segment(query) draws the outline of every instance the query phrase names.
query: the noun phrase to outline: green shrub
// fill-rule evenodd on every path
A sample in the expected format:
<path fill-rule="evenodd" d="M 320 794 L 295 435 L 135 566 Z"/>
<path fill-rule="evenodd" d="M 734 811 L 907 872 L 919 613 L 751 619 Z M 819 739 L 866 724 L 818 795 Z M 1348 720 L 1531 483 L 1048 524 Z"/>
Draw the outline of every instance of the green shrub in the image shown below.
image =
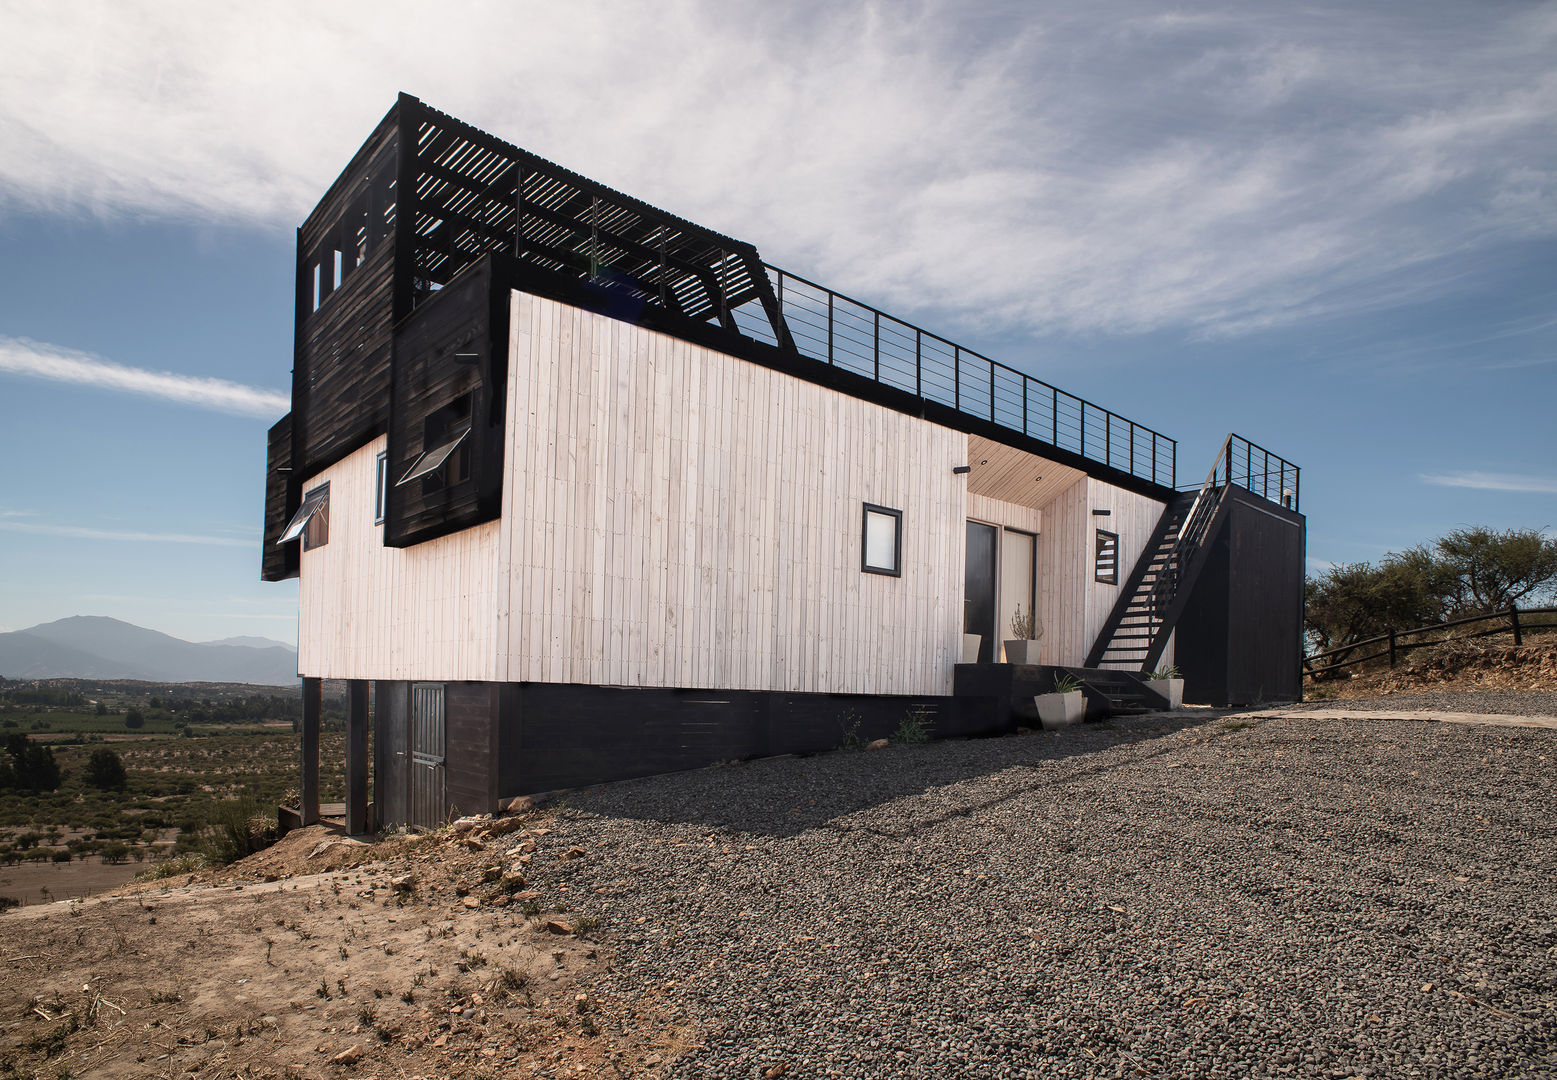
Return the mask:
<path fill-rule="evenodd" d="M 200 849 L 209 861 L 217 865 L 227 865 L 263 849 L 274 839 L 275 821 L 267 815 L 261 814 L 252 798 L 217 802 L 213 807 L 213 824 L 203 837 Z"/>
<path fill-rule="evenodd" d="M 891 742 L 910 744 L 920 744 L 930 742 L 933 736 L 934 714 L 930 706 L 920 704 L 909 707 L 902 722 L 889 738 Z"/>
<path fill-rule="evenodd" d="M 124 862 L 129 855 L 130 849 L 128 845 L 121 841 L 114 840 L 103 843 L 99 849 L 99 854 L 104 864 L 116 864 Z"/>
<path fill-rule="evenodd" d="M 50 857 L 53 862 L 58 863 L 67 863 L 71 861 L 73 857 L 72 852 L 68 849 L 57 849 L 53 850 Z"/>

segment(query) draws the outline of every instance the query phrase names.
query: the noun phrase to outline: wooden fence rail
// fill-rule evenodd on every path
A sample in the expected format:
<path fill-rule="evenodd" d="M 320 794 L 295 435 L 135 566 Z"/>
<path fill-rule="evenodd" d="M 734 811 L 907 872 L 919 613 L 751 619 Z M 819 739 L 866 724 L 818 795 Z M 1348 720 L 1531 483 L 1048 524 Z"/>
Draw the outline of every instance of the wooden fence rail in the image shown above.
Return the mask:
<path fill-rule="evenodd" d="M 1531 621 L 1533 617 L 1557 616 L 1557 607 L 1520 608 L 1514 604 L 1505 610 L 1470 616 L 1398 631 L 1391 628 L 1384 634 L 1350 643 L 1335 649 L 1303 657 L 1303 676 L 1321 679 L 1345 668 L 1387 657 L 1392 669 L 1400 655 L 1413 649 L 1441 643 L 1444 639 L 1406 641 L 1400 639 L 1481 623 L 1498 623 L 1488 629 L 1456 636 L 1460 639 L 1471 639 L 1512 632 L 1515 645 L 1522 645 L 1525 631 L 1536 629 L 1557 629 L 1557 622 Z M 1378 651 L 1357 655 L 1358 650 L 1383 645 Z"/>

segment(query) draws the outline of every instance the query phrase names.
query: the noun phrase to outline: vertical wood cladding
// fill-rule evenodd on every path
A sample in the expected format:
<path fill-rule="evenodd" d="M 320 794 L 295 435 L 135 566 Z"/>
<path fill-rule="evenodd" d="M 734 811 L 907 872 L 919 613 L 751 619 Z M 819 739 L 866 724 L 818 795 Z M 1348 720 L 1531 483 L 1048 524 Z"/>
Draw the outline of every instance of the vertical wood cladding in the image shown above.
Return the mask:
<path fill-rule="evenodd" d="M 499 688 L 489 683 L 449 683 L 445 686 L 446 748 L 446 790 L 449 810 L 457 815 L 493 812 L 496 808 L 499 776 L 498 725 Z"/>
<path fill-rule="evenodd" d="M 1197 579 L 1175 633 L 1178 664 L 1185 673 L 1185 700 L 1200 704 L 1242 704 L 1298 698 L 1302 637 L 1303 572 L 1306 527 L 1304 518 L 1234 486 L 1223 525 L 1209 541 L 1208 560 Z"/>
<path fill-rule="evenodd" d="M 267 460 L 265 510 L 262 556 L 262 580 L 275 581 L 297 576 L 299 563 L 300 543 L 281 545 L 277 543 L 300 499 L 300 477 L 292 468 L 292 413 L 288 414 L 269 429 L 267 441 Z"/>
<path fill-rule="evenodd" d="M 1116 601 L 1120 586 L 1094 581 L 1095 534 L 1098 527 L 1117 534 L 1120 581 L 1125 579 L 1149 540 L 1164 506 L 1162 502 L 1086 477 L 1072 485 L 1044 507 L 1038 555 L 1038 611 L 1046 630 L 1040 649 L 1044 665 L 1081 666 Z M 1094 509 L 1110 510 L 1107 516 L 1092 515 Z"/>
<path fill-rule="evenodd" d="M 328 678 L 490 680 L 496 677 L 497 629 L 507 590 L 498 580 L 498 522 L 489 522 L 401 550 L 383 546 L 381 525 L 373 523 L 377 455 L 386 445 L 382 436 L 307 481 L 310 487 L 326 481 L 332 486 L 330 543 L 302 553 L 299 589 L 299 671 Z"/>
<path fill-rule="evenodd" d="M 952 470 L 967 454 L 964 434 L 677 339 L 528 294 L 516 294 L 511 336 L 508 480 L 505 484 L 501 578 L 508 582 L 507 618 L 501 622 L 499 667 L 507 681 L 857 693 L 948 693 L 960 648 L 965 489 Z M 865 502 L 903 510 L 902 578 L 861 573 L 861 507 Z"/>

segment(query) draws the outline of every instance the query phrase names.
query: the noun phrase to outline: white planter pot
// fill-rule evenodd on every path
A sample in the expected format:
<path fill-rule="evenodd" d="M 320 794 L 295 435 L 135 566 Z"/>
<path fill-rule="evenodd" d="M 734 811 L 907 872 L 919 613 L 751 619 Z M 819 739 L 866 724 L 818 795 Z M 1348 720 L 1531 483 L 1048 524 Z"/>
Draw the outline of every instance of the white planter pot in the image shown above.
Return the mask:
<path fill-rule="evenodd" d="M 970 634 L 964 633 L 963 639 L 962 664 L 973 664 L 978 662 L 979 654 L 982 644 L 982 636 L 977 634 Z"/>
<path fill-rule="evenodd" d="M 1073 726 L 1083 719 L 1085 712 L 1085 701 L 1083 692 L 1079 690 L 1068 693 L 1053 693 L 1036 695 L 1034 700 L 1043 729 L 1051 730 Z"/>
<path fill-rule="evenodd" d="M 1183 679 L 1179 678 L 1146 680 L 1148 687 L 1168 700 L 1170 709 L 1178 709 L 1182 707 L 1183 695 Z"/>
<path fill-rule="evenodd" d="M 1007 639 L 1004 644 L 1006 662 L 1012 664 L 1036 665 L 1040 663 L 1040 644 L 1039 640 L 1021 639 Z"/>

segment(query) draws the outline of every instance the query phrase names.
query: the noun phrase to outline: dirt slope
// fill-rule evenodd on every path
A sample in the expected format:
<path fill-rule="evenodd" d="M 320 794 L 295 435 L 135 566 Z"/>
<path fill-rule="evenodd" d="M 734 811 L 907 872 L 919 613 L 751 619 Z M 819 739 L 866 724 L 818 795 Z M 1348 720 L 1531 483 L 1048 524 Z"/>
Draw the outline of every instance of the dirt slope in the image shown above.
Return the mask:
<path fill-rule="evenodd" d="M 525 887 L 526 859 L 559 857 L 535 845 L 549 833 L 543 817 L 481 825 L 475 831 L 361 845 L 317 827 L 291 834 L 278 846 L 214 875 L 138 886 L 128 893 L 12 911 L 0 919 L 0 1066 L 6 1076 L 85 1077 L 197 1076 L 292 1077 L 510 1076 L 545 1066 L 591 1077 L 650 1075 L 685 1044 L 687 1035 L 664 1020 L 658 1002 L 602 999 L 590 987 L 613 959 L 590 935 L 591 924 L 564 895 L 543 896 Z M 521 855 L 500 863 L 481 831 L 518 826 Z"/>

